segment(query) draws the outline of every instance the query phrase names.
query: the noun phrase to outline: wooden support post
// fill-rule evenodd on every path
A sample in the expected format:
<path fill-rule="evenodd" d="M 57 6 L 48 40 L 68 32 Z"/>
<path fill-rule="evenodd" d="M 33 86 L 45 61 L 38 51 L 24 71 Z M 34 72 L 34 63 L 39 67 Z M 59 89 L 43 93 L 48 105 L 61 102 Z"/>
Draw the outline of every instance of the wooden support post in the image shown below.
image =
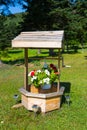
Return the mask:
<path fill-rule="evenodd" d="M 28 89 L 28 50 L 29 49 L 25 48 L 24 53 L 25 57 L 25 61 L 24 72 L 24 87 L 27 91 Z"/>
<path fill-rule="evenodd" d="M 60 48 L 58 51 L 58 71 L 60 75 Z M 59 74 L 58 79 L 57 91 L 59 91 L 60 87 L 60 76 Z"/>

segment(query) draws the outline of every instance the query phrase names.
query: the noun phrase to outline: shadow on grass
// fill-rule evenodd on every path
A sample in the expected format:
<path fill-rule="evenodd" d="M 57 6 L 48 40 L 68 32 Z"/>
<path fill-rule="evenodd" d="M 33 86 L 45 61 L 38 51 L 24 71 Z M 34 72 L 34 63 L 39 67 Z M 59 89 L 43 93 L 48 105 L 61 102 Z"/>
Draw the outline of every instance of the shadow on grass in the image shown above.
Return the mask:
<path fill-rule="evenodd" d="M 3 60 L 1 61 L 5 64 L 13 65 L 18 64 L 19 65 L 24 64 L 24 59 L 22 58 L 20 59 L 13 60 L 5 61 L 7 60 Z"/>
<path fill-rule="evenodd" d="M 17 54 L 23 52 L 23 50 L 15 49 L 11 50 L 8 50 L 9 55 L 10 54 L 15 54 L 13 53 Z"/>
<path fill-rule="evenodd" d="M 65 88 L 64 94 L 65 93 L 70 93 L 71 85 L 71 83 L 69 82 L 60 82 L 60 86 L 64 86 Z"/>
<path fill-rule="evenodd" d="M 19 58 L 21 59 L 11 60 L 8 61 L 4 60 L 2 62 L 5 64 L 16 65 L 14 64 L 19 65 L 24 64 L 25 60 L 24 58 Z M 47 58 L 49 59 L 50 57 L 48 56 L 31 56 L 33 57 L 28 57 L 28 61 L 29 63 L 31 62 L 35 63 L 33 62 L 44 60 Z M 54 56 L 52 57 L 50 58 L 54 58 Z"/>
<path fill-rule="evenodd" d="M 66 103 L 66 100 L 65 95 L 70 95 L 71 85 L 71 83 L 69 82 L 61 82 L 60 84 L 61 88 L 63 86 L 65 89 L 64 94 L 62 96 L 61 107 L 62 105 L 62 104 Z"/>
<path fill-rule="evenodd" d="M 48 56 L 54 57 L 58 56 L 58 51 L 53 51 L 51 55 L 48 51 L 44 52 L 41 52 L 41 54 L 48 54 Z"/>

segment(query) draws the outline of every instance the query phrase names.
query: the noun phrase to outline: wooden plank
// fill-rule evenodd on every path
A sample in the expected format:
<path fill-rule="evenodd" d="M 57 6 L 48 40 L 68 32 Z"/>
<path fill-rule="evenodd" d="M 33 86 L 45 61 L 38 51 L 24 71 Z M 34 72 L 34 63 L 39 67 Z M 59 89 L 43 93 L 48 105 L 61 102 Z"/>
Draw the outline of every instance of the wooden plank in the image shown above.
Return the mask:
<path fill-rule="evenodd" d="M 42 60 L 46 59 L 51 60 L 49 59 L 53 60 L 57 60 L 58 62 L 58 57 L 45 57 L 47 58 L 41 57 L 37 57 L 35 58 L 29 57 L 29 59 L 38 60 Z M 61 60 L 64 58 L 61 56 L 60 59 Z"/>
<path fill-rule="evenodd" d="M 30 40 L 31 42 L 34 41 L 34 42 L 39 41 L 37 42 L 46 41 L 54 41 L 52 42 L 56 41 L 57 42 L 62 40 L 62 38 L 61 37 L 63 36 L 19 36 L 19 37 L 14 40 L 20 41 L 18 40 L 23 41 L 25 40 L 26 41 Z"/>
<path fill-rule="evenodd" d="M 21 103 L 17 104 L 16 104 L 11 107 L 13 108 L 18 108 L 23 106 L 23 104 Z"/>
<path fill-rule="evenodd" d="M 54 110 L 60 108 L 60 101 L 61 97 L 56 97 L 48 99 L 46 101 L 46 112 Z"/>
<path fill-rule="evenodd" d="M 60 49 L 58 49 L 59 53 L 58 54 L 58 72 L 60 73 Z M 60 75 L 58 77 L 58 81 L 57 92 L 59 91 L 60 87 Z"/>
<path fill-rule="evenodd" d="M 60 92 L 56 92 L 44 94 L 38 93 L 39 94 L 35 93 L 32 93 L 27 91 L 23 88 L 20 88 L 20 92 L 24 95 L 28 97 L 32 97 L 37 98 L 35 97 L 39 98 L 43 98 L 44 99 L 57 96 L 62 96 L 64 91 L 64 87 L 61 87 L 59 91 Z"/>
<path fill-rule="evenodd" d="M 21 41 L 16 40 L 14 41 L 12 41 L 12 47 L 19 48 L 45 48 L 43 49 L 48 48 L 48 49 L 51 48 L 56 48 L 54 49 L 59 48 L 61 48 L 62 47 L 61 42 L 63 41 L 56 41 L 58 42 L 52 41 L 48 42 L 50 41 L 30 41 L 26 40 L 28 41 L 22 40 L 23 41 L 19 40 Z"/>
<path fill-rule="evenodd" d="M 24 73 L 24 86 L 25 90 L 28 90 L 28 49 L 26 49 L 24 50 L 25 54 L 24 52 L 25 56 L 25 60 Z"/>
<path fill-rule="evenodd" d="M 30 35 L 34 34 L 35 35 L 48 35 L 49 34 L 50 35 L 61 34 L 65 31 L 61 30 L 59 31 L 35 31 L 25 32 L 21 32 L 21 35 Z"/>

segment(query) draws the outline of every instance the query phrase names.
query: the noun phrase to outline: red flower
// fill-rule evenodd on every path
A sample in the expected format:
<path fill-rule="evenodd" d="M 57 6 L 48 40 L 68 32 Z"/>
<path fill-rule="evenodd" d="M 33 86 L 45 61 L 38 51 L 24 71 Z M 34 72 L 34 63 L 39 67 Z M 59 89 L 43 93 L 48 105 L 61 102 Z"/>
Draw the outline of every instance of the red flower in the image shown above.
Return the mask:
<path fill-rule="evenodd" d="M 35 71 L 32 71 L 31 74 L 31 76 L 34 76 L 35 75 Z"/>
<path fill-rule="evenodd" d="M 32 71 L 27 75 L 33 77 L 35 75 L 35 71 Z"/>
<path fill-rule="evenodd" d="M 50 67 L 55 71 L 53 72 L 57 72 L 57 69 L 55 65 L 54 64 L 50 64 Z"/>

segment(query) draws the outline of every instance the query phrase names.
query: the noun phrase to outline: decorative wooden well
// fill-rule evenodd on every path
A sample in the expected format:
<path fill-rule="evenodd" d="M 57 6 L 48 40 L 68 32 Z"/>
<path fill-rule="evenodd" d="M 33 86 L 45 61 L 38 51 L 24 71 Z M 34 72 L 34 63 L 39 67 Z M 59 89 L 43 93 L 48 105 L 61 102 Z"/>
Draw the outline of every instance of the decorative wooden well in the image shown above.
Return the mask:
<path fill-rule="evenodd" d="M 54 86 L 53 90 L 51 87 L 51 91 L 47 93 L 44 92 L 40 93 L 33 93 L 30 91 L 30 87 L 31 87 L 28 82 L 28 48 L 32 49 L 33 48 L 40 49 L 38 48 L 47 49 L 58 49 L 58 70 L 60 73 L 60 51 L 62 48 L 62 43 L 63 39 L 64 31 L 60 30 L 62 31 L 41 31 L 25 32 L 21 32 L 17 37 L 12 40 L 12 47 L 17 48 L 24 48 L 25 52 L 25 61 L 24 78 L 24 87 L 20 89 L 22 101 L 23 106 L 29 110 L 33 110 L 32 106 L 35 105 L 36 105 L 41 108 L 41 112 L 44 113 L 60 108 L 61 100 L 64 90 L 64 88 L 60 86 L 60 77 L 59 75 L 57 86 Z"/>

